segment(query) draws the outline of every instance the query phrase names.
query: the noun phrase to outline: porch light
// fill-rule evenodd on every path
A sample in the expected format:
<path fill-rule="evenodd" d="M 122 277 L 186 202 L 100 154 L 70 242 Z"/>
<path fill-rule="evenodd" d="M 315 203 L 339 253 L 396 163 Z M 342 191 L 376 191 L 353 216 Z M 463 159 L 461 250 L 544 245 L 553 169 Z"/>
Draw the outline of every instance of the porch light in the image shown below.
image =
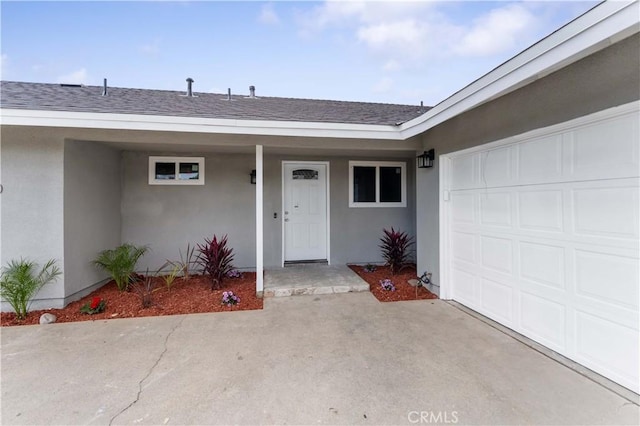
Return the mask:
<path fill-rule="evenodd" d="M 423 154 L 416 157 L 417 161 L 417 167 L 420 168 L 429 168 L 433 167 L 433 162 L 435 157 L 435 153 L 434 149 L 430 149 L 429 151 L 424 151 L 424 153 Z"/>
<path fill-rule="evenodd" d="M 255 169 L 251 171 L 250 176 L 250 183 L 255 185 L 256 183 L 256 171 Z"/>

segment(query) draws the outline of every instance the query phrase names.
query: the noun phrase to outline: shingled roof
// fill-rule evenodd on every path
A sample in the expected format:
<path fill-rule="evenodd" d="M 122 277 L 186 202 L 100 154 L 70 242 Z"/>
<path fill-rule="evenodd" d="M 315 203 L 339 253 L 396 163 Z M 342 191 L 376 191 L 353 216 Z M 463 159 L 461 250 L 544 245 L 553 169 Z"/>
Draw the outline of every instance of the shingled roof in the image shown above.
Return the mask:
<path fill-rule="evenodd" d="M 151 115 L 246 120 L 291 121 L 360 124 L 393 125 L 410 120 L 426 112 L 429 108 L 416 105 L 405 105 L 271 97 L 250 97 L 243 95 L 232 95 L 229 102 L 226 94 L 200 93 L 196 92 L 193 97 L 184 96 L 186 92 L 108 87 L 108 96 L 102 96 L 103 87 L 3 81 L 0 84 L 0 107 L 7 109 L 22 109 L 56 111 Z"/>

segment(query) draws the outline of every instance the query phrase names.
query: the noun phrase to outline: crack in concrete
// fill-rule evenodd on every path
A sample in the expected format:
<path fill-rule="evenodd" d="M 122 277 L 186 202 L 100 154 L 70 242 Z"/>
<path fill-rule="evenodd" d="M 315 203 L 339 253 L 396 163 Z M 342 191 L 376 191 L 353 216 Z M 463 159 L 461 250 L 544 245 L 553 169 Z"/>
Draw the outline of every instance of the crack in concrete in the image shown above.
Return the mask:
<path fill-rule="evenodd" d="M 118 417 L 138 402 L 141 396 L 142 392 L 142 386 L 144 382 L 148 379 L 154 370 L 160 362 L 164 356 L 168 349 L 167 345 L 168 341 L 171 336 L 187 317 L 183 317 L 169 332 L 165 338 L 164 344 L 164 348 L 153 365 L 150 368 L 147 373 L 138 383 L 138 391 L 136 396 L 134 400 L 115 415 L 111 418 L 109 422 L 109 426 L 111 426 L 117 417 Z"/>

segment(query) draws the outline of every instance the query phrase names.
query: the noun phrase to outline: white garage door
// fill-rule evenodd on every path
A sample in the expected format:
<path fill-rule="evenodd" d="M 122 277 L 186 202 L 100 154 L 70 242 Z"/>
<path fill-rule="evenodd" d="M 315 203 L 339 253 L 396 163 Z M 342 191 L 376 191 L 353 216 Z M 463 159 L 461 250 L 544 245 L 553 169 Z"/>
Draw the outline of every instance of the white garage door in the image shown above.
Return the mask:
<path fill-rule="evenodd" d="M 459 302 L 635 391 L 639 392 L 639 308 L 640 286 L 639 253 L 640 153 L 638 104 L 621 107 L 527 134 L 441 157 L 441 194 L 444 200 L 441 204 L 442 262 L 442 296 Z"/>

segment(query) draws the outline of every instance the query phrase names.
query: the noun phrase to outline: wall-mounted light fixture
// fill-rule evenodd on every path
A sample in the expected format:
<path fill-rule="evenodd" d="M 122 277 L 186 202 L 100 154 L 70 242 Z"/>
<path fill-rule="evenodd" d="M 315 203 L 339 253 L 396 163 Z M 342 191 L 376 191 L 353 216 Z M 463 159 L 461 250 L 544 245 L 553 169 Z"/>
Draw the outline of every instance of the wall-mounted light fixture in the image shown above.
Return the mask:
<path fill-rule="evenodd" d="M 417 167 L 420 168 L 429 168 L 433 167 L 433 162 L 435 157 L 435 153 L 434 149 L 430 149 L 429 151 L 424 151 L 424 153 L 416 157 L 417 163 Z"/>
<path fill-rule="evenodd" d="M 256 183 L 256 171 L 255 169 L 251 171 L 250 176 L 250 183 L 255 185 Z"/>

